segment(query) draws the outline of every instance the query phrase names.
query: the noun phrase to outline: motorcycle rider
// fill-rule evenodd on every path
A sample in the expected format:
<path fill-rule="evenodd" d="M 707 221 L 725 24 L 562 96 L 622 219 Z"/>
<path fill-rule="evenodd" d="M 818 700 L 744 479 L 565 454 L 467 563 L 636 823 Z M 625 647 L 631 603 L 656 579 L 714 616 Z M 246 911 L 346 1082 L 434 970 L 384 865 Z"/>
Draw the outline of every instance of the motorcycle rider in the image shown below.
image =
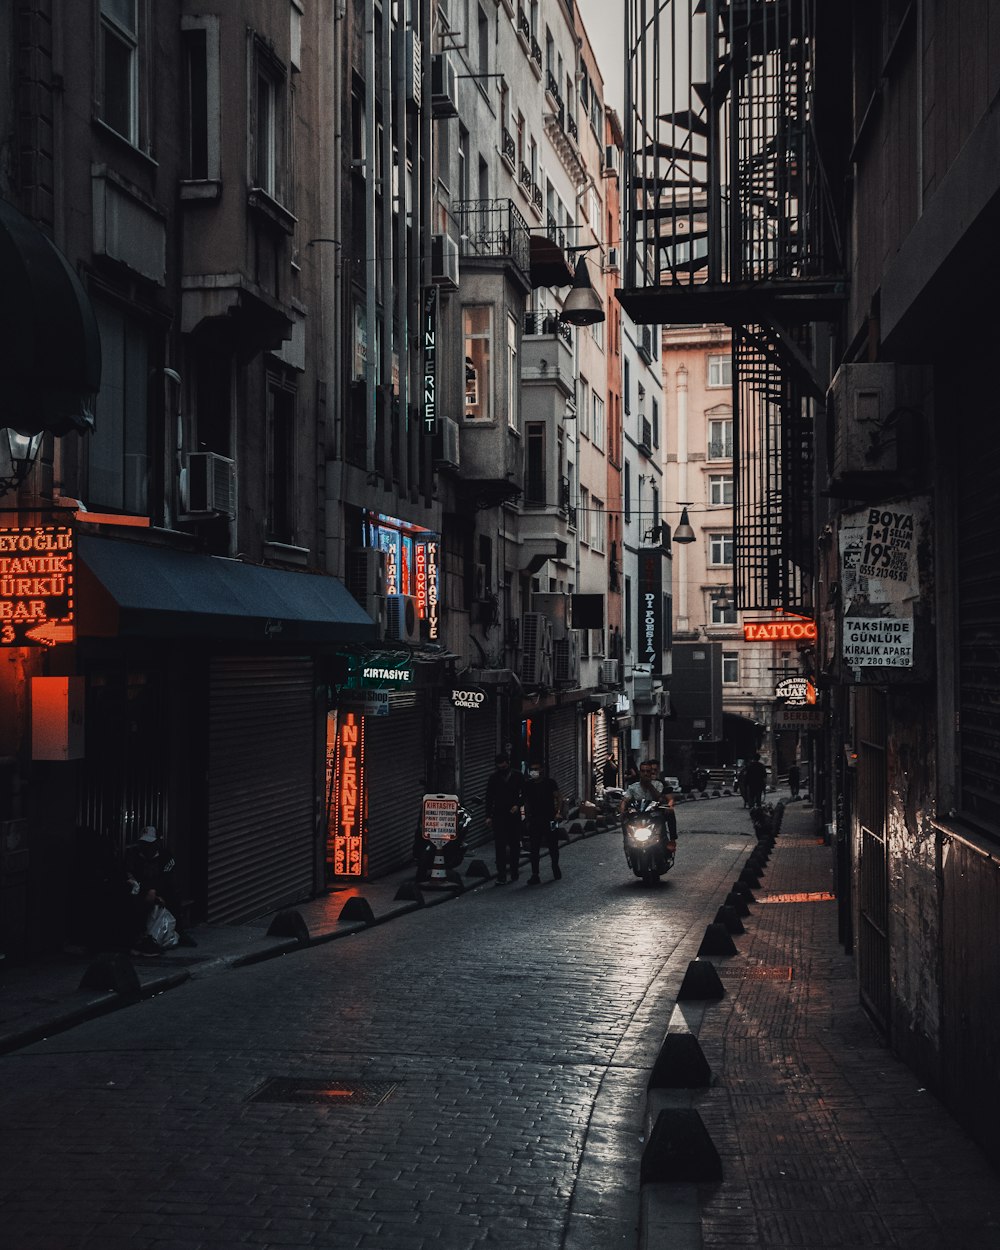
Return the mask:
<path fill-rule="evenodd" d="M 644 803 L 651 802 L 659 803 L 667 808 L 667 825 L 671 837 L 676 838 L 676 818 L 673 808 L 672 792 L 665 794 L 663 783 L 658 780 L 659 765 L 657 760 L 647 759 L 640 764 L 639 773 L 639 781 L 631 784 L 626 790 L 620 808 L 620 814 L 624 817 L 629 810 L 639 807 Z"/>

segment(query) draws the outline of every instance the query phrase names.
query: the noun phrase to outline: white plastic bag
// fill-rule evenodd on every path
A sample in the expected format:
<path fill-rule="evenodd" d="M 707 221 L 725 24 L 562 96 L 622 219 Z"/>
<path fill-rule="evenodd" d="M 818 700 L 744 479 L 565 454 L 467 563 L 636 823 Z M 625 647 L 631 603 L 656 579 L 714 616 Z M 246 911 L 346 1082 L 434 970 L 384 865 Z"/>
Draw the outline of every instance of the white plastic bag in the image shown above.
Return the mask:
<path fill-rule="evenodd" d="M 147 932 L 164 950 L 178 945 L 179 939 L 176 929 L 176 922 L 172 913 L 165 907 L 158 904 L 153 907 L 147 923 Z"/>

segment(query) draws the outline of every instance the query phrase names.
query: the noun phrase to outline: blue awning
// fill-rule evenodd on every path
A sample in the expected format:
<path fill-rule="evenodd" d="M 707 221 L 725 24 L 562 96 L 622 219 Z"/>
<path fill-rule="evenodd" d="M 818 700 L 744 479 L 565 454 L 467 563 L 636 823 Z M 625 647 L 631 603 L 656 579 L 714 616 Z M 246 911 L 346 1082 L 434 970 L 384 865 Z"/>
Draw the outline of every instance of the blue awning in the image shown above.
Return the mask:
<path fill-rule="evenodd" d="M 78 636 L 215 639 L 310 644 L 369 642 L 376 639 L 376 625 L 337 578 L 319 573 L 285 571 L 220 557 L 189 553 L 143 543 L 81 535 L 77 536 L 76 619 Z"/>

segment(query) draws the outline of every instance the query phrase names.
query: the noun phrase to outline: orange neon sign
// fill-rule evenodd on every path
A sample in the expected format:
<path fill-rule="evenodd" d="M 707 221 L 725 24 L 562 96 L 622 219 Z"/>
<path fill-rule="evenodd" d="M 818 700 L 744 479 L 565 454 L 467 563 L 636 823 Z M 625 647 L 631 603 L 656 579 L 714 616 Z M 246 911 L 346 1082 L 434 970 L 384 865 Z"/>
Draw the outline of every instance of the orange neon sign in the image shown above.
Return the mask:
<path fill-rule="evenodd" d="M 362 876 L 364 871 L 367 800 L 364 751 L 365 742 L 364 717 L 352 712 L 342 712 L 339 718 L 331 712 L 328 736 L 327 769 L 328 774 L 327 863 L 334 876 Z"/>
<path fill-rule="evenodd" d="M 781 641 L 817 639 L 817 628 L 815 622 L 801 619 L 753 622 L 744 622 L 744 640 L 753 642 L 760 641 Z"/>
<path fill-rule="evenodd" d="M 0 646 L 49 646 L 74 640 L 73 590 L 74 556 L 72 529 L 62 526 L 37 526 L 21 528 L 0 529 Z"/>

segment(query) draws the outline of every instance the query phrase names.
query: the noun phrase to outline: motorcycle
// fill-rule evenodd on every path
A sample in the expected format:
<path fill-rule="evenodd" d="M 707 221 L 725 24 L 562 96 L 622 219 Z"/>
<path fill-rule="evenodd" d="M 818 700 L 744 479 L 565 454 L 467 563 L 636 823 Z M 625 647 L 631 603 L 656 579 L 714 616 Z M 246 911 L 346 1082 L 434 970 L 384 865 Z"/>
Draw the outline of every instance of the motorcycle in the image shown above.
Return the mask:
<path fill-rule="evenodd" d="M 675 863 L 677 822 L 675 813 L 668 804 L 646 799 L 634 809 L 626 812 L 623 818 L 623 837 L 626 860 L 633 873 L 647 885 L 651 885 L 672 868 Z"/>
<path fill-rule="evenodd" d="M 618 787 L 604 787 L 596 800 L 597 809 L 602 814 L 616 817 L 620 811 L 622 802 L 625 796 L 625 790 Z"/>

